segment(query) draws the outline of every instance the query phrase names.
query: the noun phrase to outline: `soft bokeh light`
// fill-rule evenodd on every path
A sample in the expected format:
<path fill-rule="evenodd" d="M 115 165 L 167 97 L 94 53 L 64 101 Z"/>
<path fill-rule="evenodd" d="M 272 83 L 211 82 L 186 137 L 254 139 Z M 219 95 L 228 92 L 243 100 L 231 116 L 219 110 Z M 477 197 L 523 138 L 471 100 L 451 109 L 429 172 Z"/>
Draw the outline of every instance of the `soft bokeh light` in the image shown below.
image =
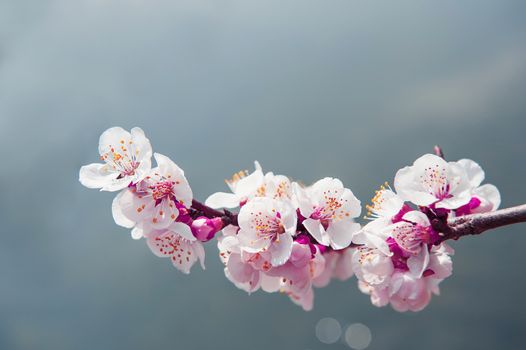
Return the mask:
<path fill-rule="evenodd" d="M 324 318 L 320 319 L 316 325 L 315 330 L 316 336 L 320 342 L 327 344 L 331 344 L 338 341 L 342 333 L 341 325 L 336 319 L 332 318 Z"/>
<path fill-rule="evenodd" d="M 370 329 L 366 325 L 359 323 L 355 323 L 348 326 L 346 330 L 344 335 L 345 341 L 350 348 L 357 350 L 362 350 L 367 348 L 371 342 L 372 336 Z"/>

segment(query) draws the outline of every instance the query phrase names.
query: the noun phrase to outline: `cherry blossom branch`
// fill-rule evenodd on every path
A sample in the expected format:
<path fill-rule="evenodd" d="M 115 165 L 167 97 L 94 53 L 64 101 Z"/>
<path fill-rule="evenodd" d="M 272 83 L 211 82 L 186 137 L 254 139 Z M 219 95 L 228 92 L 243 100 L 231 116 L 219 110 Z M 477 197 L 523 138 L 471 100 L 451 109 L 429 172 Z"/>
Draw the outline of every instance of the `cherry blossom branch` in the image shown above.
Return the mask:
<path fill-rule="evenodd" d="M 435 146 L 433 154 L 425 154 L 396 173 L 394 181 L 396 192 L 387 185 L 381 186 L 367 207 L 367 217 L 373 220 L 364 227 L 354 221 L 362 210 L 360 202 L 337 178 L 326 177 L 307 187 L 271 172 L 265 173 L 257 161 L 254 172 L 237 172 L 227 183 L 233 193 L 218 192 L 209 196 L 205 203 L 193 199 L 192 191 L 182 169 L 166 156 L 152 151 L 150 143 L 141 128 L 134 128 L 129 132 L 119 127 L 113 127 L 101 134 L 99 148 L 102 163 L 85 164 L 79 171 L 79 180 L 84 186 L 118 193 L 112 204 L 113 218 L 118 225 L 132 229 L 132 238 L 146 238 L 148 246 L 156 256 L 167 257 L 178 270 L 187 274 L 197 261 L 204 267 L 205 252 L 202 243 L 211 241 L 221 231 L 217 245 L 220 257 L 225 266 L 225 274 L 237 287 L 250 293 L 260 288 L 266 291 L 281 291 L 306 310 L 311 310 L 314 296 L 312 287 L 324 287 L 334 278 L 345 280 L 356 274 L 362 292 L 369 294 L 374 305 L 383 306 L 389 303 L 398 311 L 420 311 L 429 303 L 432 294 L 438 294 L 438 284 L 452 274 L 451 249 L 441 242 L 481 233 L 491 229 L 526 221 L 526 204 L 497 211 L 501 201 L 499 190 L 492 184 L 481 184 L 485 174 L 479 164 L 467 158 L 448 163 L 440 146 Z M 240 207 L 239 212 L 244 220 L 238 224 L 238 214 L 225 209 L 213 209 Z M 150 167 L 153 154 L 157 167 Z M 239 226 L 231 230 L 229 225 Z"/>
<path fill-rule="evenodd" d="M 464 236 L 473 235 L 477 235 L 489 230 L 509 225 L 526 222 L 526 204 L 481 214 L 475 214 L 458 217 L 449 220 L 438 217 L 431 220 L 432 227 L 441 234 L 441 239 L 435 243 L 437 245 L 447 240 L 457 240 Z M 221 218 L 225 227 L 230 224 L 237 225 L 237 214 L 226 210 L 216 210 L 194 199 L 192 202 L 192 208 L 200 215 L 206 216 L 208 218 Z M 352 243 L 349 247 L 357 247 L 361 245 Z"/>
<path fill-rule="evenodd" d="M 478 235 L 488 230 L 522 222 L 526 222 L 526 204 L 481 214 L 475 214 L 458 217 L 445 221 L 437 217 L 431 221 L 433 228 L 441 233 L 441 239 L 435 244 L 439 244 L 444 241 L 451 239 L 457 240 L 461 237 L 471 235 Z"/>

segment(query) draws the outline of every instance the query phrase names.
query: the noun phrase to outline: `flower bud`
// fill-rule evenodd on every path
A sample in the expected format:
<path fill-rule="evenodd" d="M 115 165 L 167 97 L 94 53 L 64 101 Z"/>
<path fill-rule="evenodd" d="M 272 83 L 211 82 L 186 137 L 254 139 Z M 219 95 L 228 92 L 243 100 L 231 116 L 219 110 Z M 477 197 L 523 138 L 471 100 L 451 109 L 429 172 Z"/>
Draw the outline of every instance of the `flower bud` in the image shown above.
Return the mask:
<path fill-rule="evenodd" d="M 211 240 L 215 235 L 219 231 L 223 228 L 223 223 L 221 218 L 217 217 L 212 219 L 202 216 L 194 219 L 191 225 L 191 229 L 194 236 L 200 241 L 205 242 Z"/>

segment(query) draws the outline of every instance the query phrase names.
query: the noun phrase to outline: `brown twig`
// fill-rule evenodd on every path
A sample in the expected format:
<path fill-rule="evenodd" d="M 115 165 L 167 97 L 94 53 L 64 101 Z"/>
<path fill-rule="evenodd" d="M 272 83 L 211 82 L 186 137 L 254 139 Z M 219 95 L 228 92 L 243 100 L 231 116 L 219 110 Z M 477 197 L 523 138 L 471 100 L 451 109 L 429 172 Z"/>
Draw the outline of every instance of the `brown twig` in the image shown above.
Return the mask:
<path fill-rule="evenodd" d="M 439 244 L 448 240 L 456 240 L 464 236 L 480 234 L 488 230 L 517 223 L 526 222 L 526 204 L 487 213 L 475 214 L 457 217 L 446 221 L 440 218 L 435 218 L 431 220 L 432 227 L 440 234 L 440 239 L 434 244 Z M 227 210 L 218 210 L 211 208 L 194 199 L 192 203 L 192 208 L 201 214 L 209 218 L 219 217 L 222 219 L 225 226 L 230 224 L 237 225 L 237 214 L 231 212 Z M 360 246 L 353 243 L 351 246 L 354 247 Z"/>
<path fill-rule="evenodd" d="M 219 217 L 223 220 L 223 225 L 226 226 L 230 224 L 237 225 L 237 215 L 225 209 L 221 211 L 212 208 L 194 199 L 192 202 L 192 208 L 202 215 L 208 218 L 214 218 Z"/>
<path fill-rule="evenodd" d="M 526 204 L 499 210 L 492 212 L 462 216 L 451 219 L 446 222 L 436 219 L 432 220 L 432 225 L 434 229 L 441 233 L 441 238 L 437 244 L 450 239 L 458 239 L 461 237 L 471 235 L 478 235 L 488 230 L 517 223 L 526 222 Z"/>

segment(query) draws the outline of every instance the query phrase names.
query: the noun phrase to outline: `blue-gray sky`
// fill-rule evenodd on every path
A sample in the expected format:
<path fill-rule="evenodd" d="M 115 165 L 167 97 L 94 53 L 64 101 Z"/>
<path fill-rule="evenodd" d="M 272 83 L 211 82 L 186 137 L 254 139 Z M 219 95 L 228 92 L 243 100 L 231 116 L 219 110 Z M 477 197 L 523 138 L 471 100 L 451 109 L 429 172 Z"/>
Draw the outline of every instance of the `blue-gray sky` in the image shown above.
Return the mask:
<path fill-rule="evenodd" d="M 1 349 L 274 349 L 345 349 L 344 344 L 324 345 L 315 338 L 314 327 L 321 317 L 334 317 L 344 324 L 362 322 L 372 330 L 371 349 L 523 349 L 526 342 L 526 287 L 522 246 L 526 244 L 525 226 L 515 226 L 455 242 L 454 275 L 443 283 L 441 296 L 435 298 L 424 312 L 403 315 L 388 308 L 375 309 L 353 280 L 316 291 L 315 309 L 307 314 L 282 296 L 258 293 L 248 296 L 225 280 L 214 243 L 207 246 L 206 272 L 196 266 L 190 276 L 182 275 L 112 222 L 110 207 L 112 195 L 82 188 L 77 180 L 80 165 L 97 161 L 98 135 L 109 126 L 143 127 L 157 152 L 168 155 L 184 168 L 198 199 L 225 188 L 223 180 L 239 169 L 250 169 L 255 158 L 267 169 L 309 182 L 324 176 L 340 177 L 365 203 L 380 183 L 391 181 L 396 170 L 441 143 L 449 160 L 467 157 L 477 160 L 486 171 L 488 181 L 500 187 L 504 207 L 525 202 L 526 56 L 526 2 L 518 0 L 417 1 L 299 0 L 282 1 L 222 0 L 211 1 L 111 0 L 1 0 L 0 5 L 0 185 L 0 219 L 3 242 L 0 246 L 0 344 Z"/>

